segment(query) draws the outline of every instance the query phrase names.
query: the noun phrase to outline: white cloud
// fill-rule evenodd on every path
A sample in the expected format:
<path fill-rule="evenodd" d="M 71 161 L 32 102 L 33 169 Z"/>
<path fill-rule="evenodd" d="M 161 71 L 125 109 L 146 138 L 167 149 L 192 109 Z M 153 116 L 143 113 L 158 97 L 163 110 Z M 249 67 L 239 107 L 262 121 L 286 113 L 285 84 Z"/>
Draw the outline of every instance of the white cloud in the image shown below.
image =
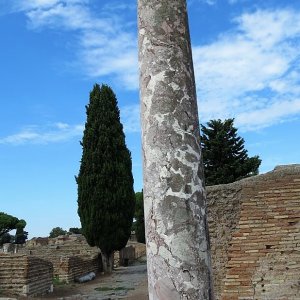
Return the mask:
<path fill-rule="evenodd" d="M 235 117 L 240 126 L 240 130 L 250 130 L 272 125 L 277 122 L 299 115 L 298 106 L 300 95 L 300 12 L 289 9 L 276 10 L 258 10 L 252 13 L 245 13 L 233 19 L 233 27 L 230 31 L 222 33 L 212 44 L 193 46 L 194 65 L 195 69 L 201 123 L 213 118 L 222 118 Z M 97 11 L 97 15 L 91 10 L 90 1 L 86 0 L 32 0 L 28 1 L 18 0 L 15 5 L 25 12 L 28 18 L 30 28 L 34 29 L 51 28 L 57 28 L 76 32 L 76 66 L 82 68 L 89 77 L 98 78 L 109 76 L 128 89 L 138 89 L 137 40 L 135 30 L 135 24 L 130 23 L 125 15 L 126 9 L 130 9 L 132 3 L 120 1 L 110 2 Z M 215 0 L 200 0 L 213 5 Z M 230 0 L 231 4 L 236 1 Z"/>
<path fill-rule="evenodd" d="M 236 119 L 236 124 L 239 128 L 241 126 L 245 130 L 254 130 L 262 128 L 274 123 L 279 122 L 283 122 L 287 119 L 296 114 L 300 114 L 300 98 L 292 100 L 285 100 L 277 101 L 272 104 L 262 108 L 247 112 L 240 113 Z"/>
<path fill-rule="evenodd" d="M 191 4 L 199 3 L 208 4 L 206 5 L 212 6 L 216 4 L 217 2 L 217 0 L 188 0 L 188 4 L 193 5 Z"/>
<path fill-rule="evenodd" d="M 242 4 L 246 2 L 250 2 L 253 0 L 228 0 L 228 3 L 231 5 L 238 4 Z"/>
<path fill-rule="evenodd" d="M 0 138 L 0 145 L 13 145 L 15 146 L 29 144 L 46 144 L 63 142 L 71 140 L 75 138 L 82 138 L 85 125 L 83 124 L 78 124 L 72 125 L 62 122 L 56 122 L 58 123 L 49 124 L 45 126 L 30 125 L 25 127 L 18 132 L 14 134 L 4 137 Z M 140 112 L 139 105 L 137 104 L 135 105 L 130 105 L 122 107 L 120 111 L 122 124 L 123 124 L 125 133 L 127 134 L 140 132 Z"/>
<path fill-rule="evenodd" d="M 140 121 L 140 107 L 137 103 L 137 105 L 131 105 L 123 107 L 120 111 L 121 113 L 121 119 L 124 126 L 124 131 L 127 133 L 133 133 L 140 132 L 141 128 Z"/>
<path fill-rule="evenodd" d="M 88 0 L 66 0 L 62 1 L 56 0 L 17 0 L 14 9 L 24 11 L 28 19 L 28 25 L 30 29 L 56 28 L 76 32 L 76 40 L 71 41 L 77 48 L 76 57 L 76 61 L 72 64 L 77 67 L 81 68 L 88 77 L 97 78 L 105 76 L 110 76 L 116 80 L 127 89 L 138 89 L 138 84 L 137 40 L 133 24 L 124 20 L 121 14 L 114 11 L 111 9 L 123 10 L 130 9 L 130 4 L 125 5 L 120 2 L 113 2 L 101 8 L 98 8 L 97 15 L 91 10 L 91 6 Z"/>
<path fill-rule="evenodd" d="M 104 9 L 107 10 L 115 11 L 118 10 L 135 10 L 136 8 L 136 3 L 134 2 L 130 3 L 121 1 L 110 1 L 109 3 L 105 4 Z"/>
<path fill-rule="evenodd" d="M 17 145 L 21 145 L 30 143 L 31 144 L 47 144 L 52 143 L 61 142 L 73 139 L 75 137 L 81 137 L 83 133 L 84 127 L 82 124 L 76 125 L 71 125 L 64 123 L 58 123 L 44 127 L 32 126 L 28 126 L 17 133 L 6 137 L 0 138 L 0 144 Z"/>
<path fill-rule="evenodd" d="M 203 46 L 194 46 L 193 51 L 199 106 L 201 122 L 205 122 L 213 118 L 222 118 L 234 117 L 242 130 L 252 130 L 271 125 L 279 121 L 286 120 L 300 113 L 299 107 L 300 99 L 300 70 L 299 66 L 300 58 L 300 13 L 290 10 L 281 10 L 271 11 L 259 10 L 253 13 L 244 14 L 234 20 L 236 27 L 231 31 L 222 35 L 213 43 Z"/>
<path fill-rule="evenodd" d="M 209 5 L 215 5 L 217 0 L 202 0 L 203 2 Z"/>
<path fill-rule="evenodd" d="M 90 1 L 88 0 L 14 0 L 16 1 L 11 1 L 11 5 L 15 11 L 26 11 L 31 10 L 48 8 L 56 5 L 60 3 L 63 3 L 67 5 L 78 4 L 86 4 Z"/>
<path fill-rule="evenodd" d="M 113 74 L 115 74 L 120 82 L 130 89 L 138 89 L 138 73 L 136 39 L 129 33 L 123 32 L 119 32 L 118 37 L 114 39 L 109 37 L 98 31 L 89 31 L 84 34 L 81 41 L 82 47 L 79 54 L 90 76 L 94 77 L 98 77 Z"/>

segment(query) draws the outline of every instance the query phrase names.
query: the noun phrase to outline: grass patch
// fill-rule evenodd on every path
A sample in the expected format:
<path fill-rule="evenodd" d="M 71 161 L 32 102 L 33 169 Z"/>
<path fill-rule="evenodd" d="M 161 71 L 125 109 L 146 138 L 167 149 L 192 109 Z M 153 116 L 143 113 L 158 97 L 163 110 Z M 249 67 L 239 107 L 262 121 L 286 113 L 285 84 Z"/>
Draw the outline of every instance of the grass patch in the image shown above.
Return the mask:
<path fill-rule="evenodd" d="M 134 288 L 126 287 L 128 288 L 124 287 L 117 287 L 113 290 L 117 291 L 124 290 L 128 290 L 126 291 L 130 290 L 134 290 Z"/>
<path fill-rule="evenodd" d="M 99 287 L 94 289 L 97 291 L 109 291 L 113 290 L 113 288 L 107 287 Z"/>
<path fill-rule="evenodd" d="M 60 281 L 59 276 L 55 275 L 57 276 L 54 276 L 52 282 L 53 280 L 53 285 L 56 286 L 66 285 L 66 281 L 65 280 L 61 280 Z"/>
<path fill-rule="evenodd" d="M 101 287 L 95 288 L 96 291 L 105 291 L 103 292 L 108 291 L 125 291 L 134 290 L 134 288 L 128 287 L 122 287 L 124 286 L 116 287 L 110 287 L 105 286 Z"/>
<path fill-rule="evenodd" d="M 139 258 L 136 260 L 140 263 L 147 263 L 147 259 L 142 257 L 140 258 Z"/>

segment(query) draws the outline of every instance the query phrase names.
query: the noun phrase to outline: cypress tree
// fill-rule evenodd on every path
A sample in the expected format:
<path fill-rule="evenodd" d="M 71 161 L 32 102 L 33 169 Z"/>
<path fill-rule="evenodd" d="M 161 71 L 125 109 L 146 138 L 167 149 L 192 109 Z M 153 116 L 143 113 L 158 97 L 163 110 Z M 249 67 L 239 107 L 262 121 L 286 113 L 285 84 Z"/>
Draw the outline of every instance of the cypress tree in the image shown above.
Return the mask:
<path fill-rule="evenodd" d="M 135 229 L 137 241 L 140 243 L 145 243 L 145 233 L 144 214 L 144 205 L 143 196 L 143 192 L 144 191 L 135 193 L 136 200 L 135 213 L 136 222 L 135 223 Z"/>
<path fill-rule="evenodd" d="M 237 135 L 237 130 L 233 125 L 235 119 L 227 119 L 222 122 L 219 118 L 218 120 L 210 120 L 207 124 L 207 126 L 201 124 L 201 141 L 206 185 L 224 184 L 233 182 L 240 179 L 258 174 L 258 169 L 261 162 L 258 156 L 248 157 L 247 151 L 244 147 L 244 139 Z"/>
<path fill-rule="evenodd" d="M 91 246 L 97 246 L 101 249 L 103 260 L 103 266 L 105 271 L 111 271 L 113 251 L 122 249 L 126 244 L 130 235 L 135 203 L 135 196 L 133 188 L 133 183 L 131 155 L 126 146 L 125 137 L 120 119 L 120 113 L 117 104 L 117 99 L 111 88 L 106 85 L 100 86 L 96 83 L 90 94 L 90 101 L 86 109 L 87 118 L 82 143 L 83 150 L 79 174 L 76 179 L 78 186 L 78 212 L 82 226 L 82 231 L 88 242 Z"/>

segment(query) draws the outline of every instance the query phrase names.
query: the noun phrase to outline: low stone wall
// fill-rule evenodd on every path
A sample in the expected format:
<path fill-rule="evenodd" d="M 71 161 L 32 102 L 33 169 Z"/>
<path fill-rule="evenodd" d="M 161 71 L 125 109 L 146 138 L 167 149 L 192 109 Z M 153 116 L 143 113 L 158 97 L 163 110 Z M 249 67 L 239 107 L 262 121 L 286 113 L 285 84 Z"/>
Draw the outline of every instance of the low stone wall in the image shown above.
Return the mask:
<path fill-rule="evenodd" d="M 26 255 L 10 254 L 0 254 L 0 290 L 6 293 L 19 295 L 26 296 L 34 296 L 44 294 L 48 292 L 52 291 L 53 287 L 52 283 L 53 275 L 53 268 L 52 264 L 48 262 L 35 257 L 31 257 Z"/>
<path fill-rule="evenodd" d="M 208 217 L 211 245 L 212 262 L 216 300 L 296 300 L 300 300 L 300 169 L 300 165 L 278 167 L 272 172 L 239 181 L 231 184 L 207 187 Z"/>
<path fill-rule="evenodd" d="M 101 254 L 90 256 L 79 255 L 77 256 L 55 255 L 59 253 L 53 253 L 50 255 L 45 255 L 41 253 L 36 252 L 30 256 L 34 257 L 38 257 L 41 259 L 49 261 L 53 264 L 53 276 L 61 281 L 68 283 L 73 282 L 78 277 L 85 275 L 90 272 L 96 272 L 102 271 L 102 263 Z"/>
<path fill-rule="evenodd" d="M 53 264 L 54 272 L 54 276 L 58 279 L 67 283 L 72 282 L 78 277 L 85 275 L 90 272 L 95 272 L 102 271 L 102 264 L 101 253 L 99 249 L 95 247 L 90 247 L 82 236 L 67 236 L 51 239 L 47 239 L 47 243 L 43 239 L 43 243 L 39 243 L 39 240 L 29 241 L 23 250 L 26 254 L 49 261 Z"/>
<path fill-rule="evenodd" d="M 128 245 L 132 245 L 135 249 L 135 259 L 138 259 L 142 257 L 146 256 L 146 244 L 140 243 L 135 242 L 137 243 L 135 243 L 129 242 Z"/>
<path fill-rule="evenodd" d="M 68 283 L 76 281 L 78 278 L 91 272 L 97 273 L 100 270 L 102 270 L 102 261 L 101 256 L 99 257 L 90 258 L 86 259 L 79 257 L 73 256 L 75 257 L 67 257 L 61 258 L 60 263 L 59 269 L 57 270 L 57 274 L 56 274 L 59 279 L 59 280 L 64 281 Z"/>
<path fill-rule="evenodd" d="M 146 256 L 146 245 L 144 244 L 132 241 L 129 241 L 126 247 L 124 248 L 120 251 L 116 251 L 114 254 L 114 266 L 124 266 L 132 263 L 136 260 L 144 256 Z"/>
<path fill-rule="evenodd" d="M 119 251 L 119 264 L 122 266 L 127 266 L 135 261 L 135 248 L 132 246 L 128 246 Z"/>

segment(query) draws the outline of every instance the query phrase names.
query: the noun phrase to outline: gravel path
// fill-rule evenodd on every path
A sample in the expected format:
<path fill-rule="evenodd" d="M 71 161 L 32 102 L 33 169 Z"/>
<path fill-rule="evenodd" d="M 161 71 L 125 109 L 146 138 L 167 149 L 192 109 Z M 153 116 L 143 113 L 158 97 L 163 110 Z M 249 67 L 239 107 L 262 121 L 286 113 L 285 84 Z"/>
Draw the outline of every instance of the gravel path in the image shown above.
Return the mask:
<path fill-rule="evenodd" d="M 147 273 L 146 258 L 142 258 L 134 264 L 127 267 L 120 267 L 115 269 L 111 275 L 99 275 L 92 281 L 84 283 L 73 283 L 54 287 L 54 292 L 44 296 L 31 298 L 31 297 L 0 297 L 0 300 L 41 300 L 45 299 L 52 300 L 115 300 L 119 299 L 136 300 L 148 300 Z"/>
<path fill-rule="evenodd" d="M 36 299 L 45 299 L 68 300 L 114 300 L 118 299 L 139 300 L 148 300 L 147 289 L 147 269 L 145 260 L 143 259 L 133 265 L 126 267 L 120 267 L 114 270 L 110 276 L 106 275 L 100 275 L 95 278 L 95 280 L 82 284 L 76 283 L 55 287 L 54 292 L 40 298 L 33 298 Z"/>

